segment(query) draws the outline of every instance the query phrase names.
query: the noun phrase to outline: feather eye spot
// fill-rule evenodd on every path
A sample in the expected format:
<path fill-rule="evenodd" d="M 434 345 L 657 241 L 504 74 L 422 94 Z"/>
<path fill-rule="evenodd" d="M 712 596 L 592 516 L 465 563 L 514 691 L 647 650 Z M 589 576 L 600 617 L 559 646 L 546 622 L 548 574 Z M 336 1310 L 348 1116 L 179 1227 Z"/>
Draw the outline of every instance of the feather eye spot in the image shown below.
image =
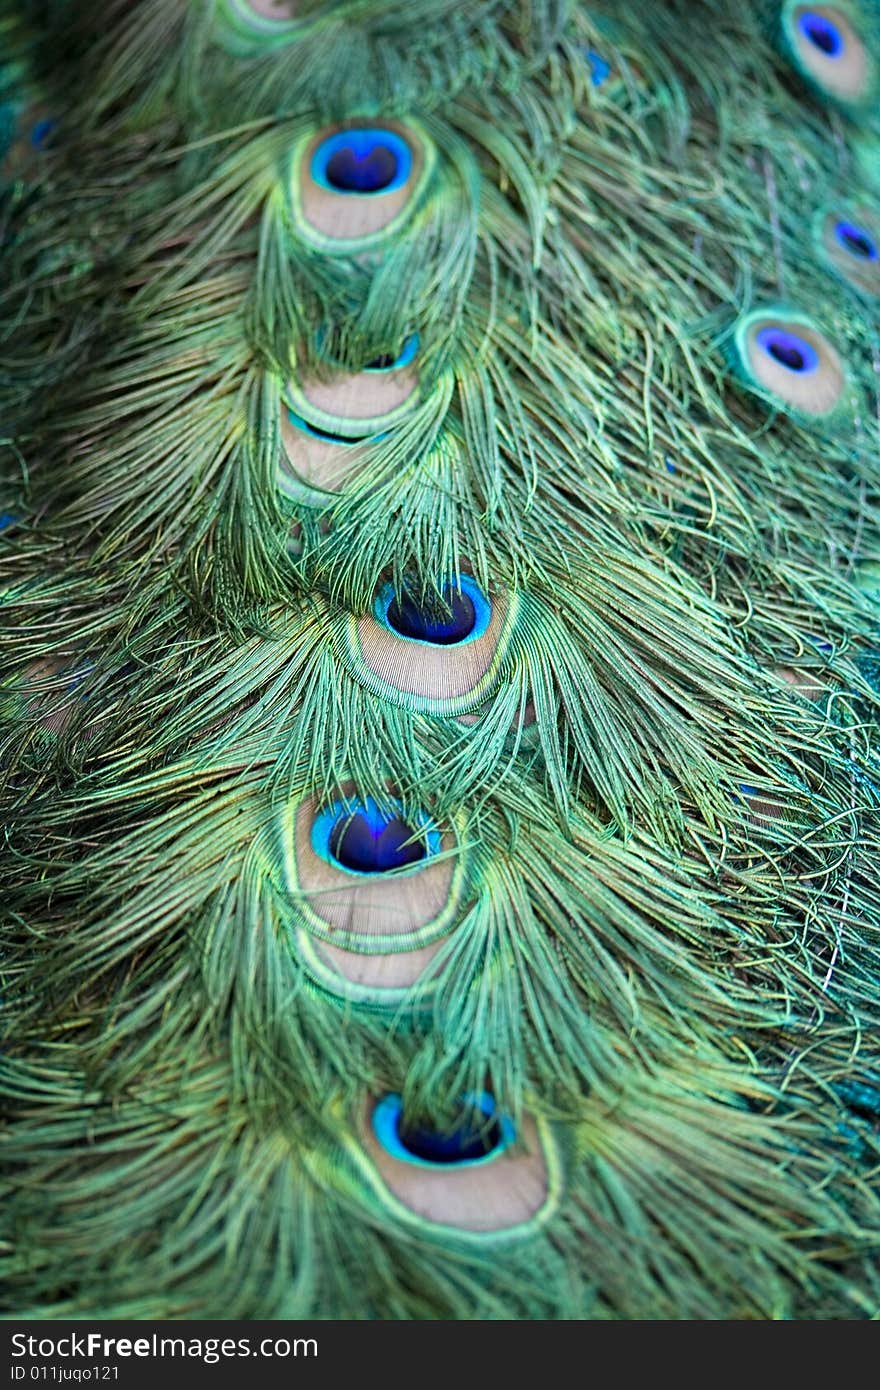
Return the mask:
<path fill-rule="evenodd" d="M 876 84 L 876 62 L 842 6 L 826 5 L 808 6 L 788 3 L 783 14 L 782 31 L 784 47 L 804 78 L 824 97 L 854 110 L 870 103 Z"/>
<path fill-rule="evenodd" d="M 288 381 L 280 394 L 281 440 L 276 477 L 278 489 L 287 497 L 311 506 L 326 506 L 330 496 L 354 482 L 368 454 L 367 447 L 383 444 L 393 429 L 417 409 L 420 399 L 418 374 L 411 366 L 412 358 L 406 345 L 390 368 L 356 373 L 339 372 L 328 380 L 307 377 Z"/>
<path fill-rule="evenodd" d="M 846 282 L 849 287 L 861 295 L 876 298 L 880 293 L 880 215 L 875 204 L 864 201 L 846 205 L 837 204 L 819 211 L 815 227 L 815 238 L 819 255 L 831 272 Z"/>
<path fill-rule="evenodd" d="M 814 11 L 805 11 L 798 17 L 798 28 L 808 43 L 829 58 L 839 58 L 846 47 L 844 37 L 838 26 L 824 15 Z"/>
<path fill-rule="evenodd" d="M 461 895 L 467 878 L 466 855 L 461 852 L 458 829 L 441 830 L 424 813 L 407 813 L 393 796 L 380 807 L 372 798 L 355 799 L 353 788 L 349 797 L 321 810 L 313 796 L 288 810 L 281 824 L 289 920 L 295 952 L 313 981 L 329 995 L 372 1008 L 412 1008 L 430 995 L 442 969 L 442 949 L 462 913 Z"/>
<path fill-rule="evenodd" d="M 327 160 L 322 172 L 325 184 L 338 191 L 350 193 L 373 193 L 387 190 L 392 187 L 398 176 L 399 163 L 392 150 L 386 145 L 377 143 L 366 151 L 361 151 L 356 143 L 350 142 L 345 146 L 335 151 Z"/>
<path fill-rule="evenodd" d="M 50 117 L 44 117 L 37 120 L 31 128 L 30 137 L 30 142 L 33 148 L 41 150 L 46 147 L 57 127 L 57 121 Z"/>
<path fill-rule="evenodd" d="M 381 807 L 374 798 L 367 797 L 354 803 L 336 802 L 315 817 L 311 835 L 312 848 L 319 858 L 348 873 L 363 875 L 376 875 L 419 865 L 439 851 L 440 836 L 425 817 L 416 817 L 414 825 L 407 819 L 398 803 L 390 802 L 390 809 Z"/>
<path fill-rule="evenodd" d="M 399 1220 L 415 1224 L 423 1234 L 456 1232 L 457 1239 L 494 1242 L 526 1238 L 545 1223 L 556 1209 L 563 1184 L 562 1168 L 554 1137 L 545 1121 L 526 1112 L 515 1127 L 488 1092 L 461 1096 L 459 1123 L 445 1131 L 406 1125 L 401 1095 L 393 1093 L 366 1103 L 359 1124 L 359 1163 L 374 1191 Z"/>
<path fill-rule="evenodd" d="M 798 335 L 779 328 L 772 327 L 763 329 L 757 335 L 757 341 L 764 352 L 789 371 L 796 373 L 807 373 L 815 371 L 819 364 L 819 358 L 814 346 Z"/>
<path fill-rule="evenodd" d="M 405 640 L 443 647 L 450 647 L 477 640 L 484 635 L 491 621 L 491 604 L 470 576 L 461 575 L 445 583 L 439 596 L 418 597 L 408 585 L 399 594 L 392 585 L 385 585 L 377 597 L 374 612 L 379 623 Z"/>
<path fill-rule="evenodd" d="M 463 894 L 470 882 L 467 853 L 462 844 L 462 827 L 457 821 L 441 829 L 424 811 L 405 808 L 390 787 L 382 797 L 359 796 L 353 784 L 340 786 L 336 800 L 323 806 L 315 794 L 291 803 L 280 812 L 266 853 L 280 869 L 277 886 L 293 950 L 313 982 L 329 995 L 373 1008 L 414 1006 L 413 989 L 422 1000 L 430 993 L 443 966 L 442 947 L 461 918 Z"/>
<path fill-rule="evenodd" d="M 361 614 L 340 614 L 338 640 L 349 672 L 361 683 L 389 701 L 414 711 L 450 719 L 481 707 L 498 683 L 516 626 L 517 597 L 503 591 L 488 597 L 468 572 L 448 577 L 430 599 L 414 582 L 401 581 L 401 593 L 390 581 L 381 587 L 369 612 Z"/>
<path fill-rule="evenodd" d="M 878 244 L 867 230 L 848 221 L 839 221 L 834 228 L 836 239 L 846 251 L 863 261 L 878 261 Z"/>
<path fill-rule="evenodd" d="M 5 105 L 0 95 L 0 177 L 4 182 L 8 179 L 26 175 L 34 159 L 45 153 L 51 145 L 59 124 L 51 115 L 45 104 L 30 102 L 20 106 L 12 103 Z"/>
<path fill-rule="evenodd" d="M 318 185 L 333 192 L 358 196 L 385 195 L 400 189 L 407 183 L 412 170 L 413 156 L 407 141 L 396 132 L 388 129 L 353 128 L 334 133 L 321 142 L 312 155 L 311 176 Z"/>
<path fill-rule="evenodd" d="M 384 614 L 389 626 L 400 635 L 413 641 L 426 642 L 444 646 L 455 645 L 467 639 L 473 631 L 476 624 L 476 612 L 474 603 L 467 593 L 454 591 L 447 585 L 442 600 L 434 604 L 419 602 L 409 591 L 394 595 Z"/>
<path fill-rule="evenodd" d="M 356 256 L 376 250 L 398 234 L 415 211 L 431 179 L 436 161 L 436 149 L 416 122 L 385 121 L 380 125 L 335 125 L 305 136 L 292 149 L 290 171 L 291 229 L 326 253 Z"/>
<path fill-rule="evenodd" d="M 747 385 L 777 406 L 794 414 L 812 418 L 830 416 L 841 404 L 847 392 L 847 375 L 839 354 L 831 342 L 802 314 L 786 310 L 756 310 L 744 317 L 736 327 L 734 339 L 734 364 L 739 375 Z"/>
<path fill-rule="evenodd" d="M 590 72 L 590 80 L 593 87 L 598 88 L 604 86 L 612 74 L 612 65 L 601 53 L 594 49 L 588 47 L 584 52 Z"/>
<path fill-rule="evenodd" d="M 359 873 L 382 873 L 419 862 L 426 857 L 426 846 L 416 837 L 416 833 L 401 817 L 383 815 L 373 802 L 353 812 L 341 815 L 330 832 L 328 847 L 331 857 L 347 871 Z"/>
<path fill-rule="evenodd" d="M 412 334 L 405 339 L 398 354 L 382 354 L 365 365 L 364 370 L 373 373 L 381 373 L 401 370 L 412 365 L 419 351 L 420 339 L 418 334 Z"/>
<path fill-rule="evenodd" d="M 515 1142 L 516 1134 L 512 1121 L 500 1114 L 493 1097 L 486 1092 L 463 1096 L 462 1112 L 456 1125 L 450 1130 L 434 1129 L 424 1125 L 405 1125 L 402 1098 L 396 1094 L 386 1095 L 375 1107 L 372 1120 L 375 1137 L 385 1152 L 398 1161 L 433 1168 L 459 1168 L 492 1162 Z"/>

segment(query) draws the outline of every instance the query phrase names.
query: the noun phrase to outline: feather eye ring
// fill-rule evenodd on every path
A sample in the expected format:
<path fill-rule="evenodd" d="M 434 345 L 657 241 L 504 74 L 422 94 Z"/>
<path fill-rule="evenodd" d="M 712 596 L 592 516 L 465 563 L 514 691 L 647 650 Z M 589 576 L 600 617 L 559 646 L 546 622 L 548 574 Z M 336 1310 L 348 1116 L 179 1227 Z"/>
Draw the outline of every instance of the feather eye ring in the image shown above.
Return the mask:
<path fill-rule="evenodd" d="M 330 993 L 372 1005 L 392 1004 L 430 972 L 430 966 L 461 914 L 468 859 L 460 844 L 460 826 L 438 827 L 426 812 L 409 813 L 395 796 L 357 798 L 349 786 L 327 806 L 312 795 L 288 806 L 279 819 L 276 857 L 297 951 L 312 976 Z"/>
<path fill-rule="evenodd" d="M 507 1116 L 500 1115 L 493 1097 L 486 1092 L 463 1096 L 462 1113 L 456 1126 L 448 1132 L 423 1126 L 405 1127 L 403 1121 L 403 1104 L 400 1095 L 390 1094 L 382 1098 L 375 1107 L 372 1117 L 373 1133 L 384 1151 L 396 1160 L 431 1169 L 443 1168 L 459 1170 L 479 1164 L 485 1165 L 495 1160 L 515 1143 L 516 1133 L 513 1123 Z"/>
<path fill-rule="evenodd" d="M 388 582 L 379 590 L 370 615 L 346 615 L 341 621 L 340 648 L 351 674 L 375 693 L 416 712 L 452 717 L 473 710 L 486 700 L 499 679 L 501 663 L 507 651 L 515 622 L 516 600 L 504 592 L 487 596 L 469 573 L 461 573 L 446 580 L 438 595 L 422 595 L 415 586 L 403 585 L 400 593 Z"/>
<path fill-rule="evenodd" d="M 419 379 L 415 364 L 419 338 L 412 336 L 394 359 L 389 356 L 378 359 L 381 365 L 368 364 L 361 373 L 339 373 L 326 382 L 314 377 L 288 381 L 281 404 L 281 451 L 277 476 L 278 489 L 293 500 L 322 505 L 354 478 L 364 459 L 364 450 L 356 446 L 380 440 L 412 412 L 419 403 Z"/>
<path fill-rule="evenodd" d="M 837 350 L 809 319 L 796 313 L 768 309 L 756 311 L 744 317 L 736 327 L 734 338 L 735 365 L 744 381 L 761 395 L 793 413 L 813 418 L 831 415 L 844 398 L 847 386 L 846 372 Z"/>
<path fill-rule="evenodd" d="M 835 224 L 834 234 L 838 242 L 848 253 L 863 261 L 878 261 L 878 250 L 877 243 L 871 235 L 865 229 L 847 221 L 840 221 Z"/>
<path fill-rule="evenodd" d="M 862 206 L 843 208 L 829 208 L 821 214 L 818 223 L 818 239 L 822 256 L 830 269 L 854 289 L 868 296 L 880 296 L 880 217 L 874 209 Z"/>
<path fill-rule="evenodd" d="M 406 368 L 411 367 L 417 356 L 420 345 L 420 339 L 418 334 L 411 334 L 404 341 L 397 355 L 383 354 L 364 365 L 364 371 L 373 374 L 382 374 L 401 371 Z"/>
<path fill-rule="evenodd" d="M 235 56 L 245 56 L 289 42 L 298 26 L 297 0 L 219 0 L 217 12 L 218 38 L 221 44 Z"/>
<path fill-rule="evenodd" d="M 276 475 L 276 485 L 280 493 L 292 502 L 311 507 L 327 506 L 356 475 L 366 458 L 366 448 L 375 439 L 367 432 L 351 437 L 321 428 L 282 402 L 280 424 L 280 446 Z"/>
<path fill-rule="evenodd" d="M 298 234 L 325 251 L 348 254 L 375 249 L 396 233 L 417 208 L 434 169 L 434 147 L 418 125 L 388 121 L 378 125 L 349 125 L 326 128 L 299 142 L 293 152 L 290 181 L 294 226 Z"/>
<path fill-rule="evenodd" d="M 350 807 L 338 800 L 316 817 L 312 826 L 311 841 L 315 854 L 346 872 L 361 875 L 379 874 L 411 866 L 439 852 L 440 836 L 427 819 L 420 818 L 413 827 L 404 820 L 402 810 L 396 806 L 390 811 L 383 810 L 373 798 L 368 797 Z"/>
<path fill-rule="evenodd" d="M 409 338 L 395 359 L 385 356 L 375 360 L 379 365 L 367 364 L 361 372 L 340 371 L 327 380 L 310 377 L 289 380 L 285 390 L 285 402 L 289 410 L 303 419 L 314 431 L 355 441 L 391 428 L 409 413 L 417 402 L 419 381 L 416 364 L 418 337 Z"/>
<path fill-rule="evenodd" d="M 310 163 L 310 176 L 318 186 L 335 193 L 363 195 L 390 194 L 404 187 L 411 175 L 413 158 L 410 146 L 402 136 L 390 128 L 380 129 L 358 127 L 335 132 L 321 140 L 312 153 Z"/>
<path fill-rule="evenodd" d="M 847 9 L 840 5 L 820 5 L 788 4 L 783 17 L 783 33 L 786 46 L 800 72 L 823 95 L 845 105 L 860 106 L 870 98 L 876 83 L 876 66 Z"/>
<path fill-rule="evenodd" d="M 822 13 L 812 10 L 803 10 L 798 17 L 798 31 L 806 41 L 827 57 L 837 60 L 842 54 L 846 46 L 843 34 L 839 25 Z"/>
<path fill-rule="evenodd" d="M 547 1126 L 530 1115 L 523 1116 L 518 1132 L 511 1119 L 500 1112 L 493 1097 L 486 1092 L 463 1096 L 459 1124 L 446 1131 L 404 1124 L 402 1096 L 393 1093 L 368 1103 L 359 1127 L 362 1146 L 361 1167 L 368 1161 L 367 1174 L 380 1196 L 403 1218 L 448 1232 L 450 1228 L 466 1238 L 518 1237 L 528 1235 L 547 1220 L 554 1207 L 560 1184 L 558 1159 Z"/>

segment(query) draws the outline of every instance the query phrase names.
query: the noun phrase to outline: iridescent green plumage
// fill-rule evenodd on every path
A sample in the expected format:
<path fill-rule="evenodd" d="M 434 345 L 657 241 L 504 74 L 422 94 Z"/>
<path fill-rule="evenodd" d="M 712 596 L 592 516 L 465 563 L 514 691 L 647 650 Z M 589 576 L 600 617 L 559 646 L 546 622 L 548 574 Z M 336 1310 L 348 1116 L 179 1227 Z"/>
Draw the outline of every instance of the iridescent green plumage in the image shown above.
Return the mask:
<path fill-rule="evenodd" d="M 4 509 L 0 742 L 6 836 L 3 944 L 4 1268 L 14 1309 L 38 1316 L 428 1318 L 825 1318 L 878 1316 L 878 1015 L 878 335 L 872 252 L 878 222 L 875 0 L 837 6 L 423 1 L 303 0 L 282 20 L 254 14 L 251 2 L 34 4 L 3 7 L 60 123 L 52 148 L 6 189 L 1 303 Z M 470 1167 L 388 1160 L 368 1108 L 385 1094 L 401 1095 L 407 1134 L 452 1131 L 468 1097 L 490 1095 L 518 1142 Z M 315 154 L 329 133 L 380 132 L 406 144 L 413 171 L 394 204 L 318 180 Z M 371 878 L 346 864 L 314 827 L 332 807 L 410 826 L 422 858 Z M 385 591 L 437 620 L 458 580 L 491 610 L 480 638 L 427 644 L 394 627 Z M 831 25 L 855 67 L 849 88 L 836 80 Z M 477 1182 L 489 1201 L 444 1203 L 455 1185 Z"/>

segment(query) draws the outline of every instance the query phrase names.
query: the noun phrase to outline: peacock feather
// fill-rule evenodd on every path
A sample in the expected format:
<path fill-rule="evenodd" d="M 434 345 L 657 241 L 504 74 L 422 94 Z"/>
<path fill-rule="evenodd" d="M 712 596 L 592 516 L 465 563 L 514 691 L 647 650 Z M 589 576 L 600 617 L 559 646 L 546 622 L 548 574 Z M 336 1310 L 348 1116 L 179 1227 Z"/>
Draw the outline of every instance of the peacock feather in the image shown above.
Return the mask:
<path fill-rule="evenodd" d="M 5 840 L 2 924 L 3 1272 L 11 1310 L 39 1318 L 628 1319 L 830 1319 L 880 1317 L 880 746 L 880 6 L 873 0 L 812 6 L 787 0 L 136 0 L 5 0 L 0 7 L 0 118 L 5 145 L 0 202 L 0 510 L 3 514 L 0 775 Z"/>

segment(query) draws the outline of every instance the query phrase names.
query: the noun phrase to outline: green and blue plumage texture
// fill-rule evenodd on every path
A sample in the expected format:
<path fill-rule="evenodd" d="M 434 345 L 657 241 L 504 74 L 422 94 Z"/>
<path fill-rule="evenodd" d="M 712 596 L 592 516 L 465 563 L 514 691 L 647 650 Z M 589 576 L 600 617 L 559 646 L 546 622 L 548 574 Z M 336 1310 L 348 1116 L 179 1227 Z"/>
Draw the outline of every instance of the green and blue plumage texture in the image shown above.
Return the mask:
<path fill-rule="evenodd" d="M 868 1318 L 880 1315 L 880 890 L 880 492 L 878 289 L 880 10 L 874 0 L 838 4 L 308 0 L 277 9 L 247 0 L 5 1 L 0 34 L 59 123 L 49 148 L 4 170 L 0 326 L 2 646 L 0 758 L 4 829 L 1 1267 L 12 1309 L 42 1317 L 248 1318 Z"/>

